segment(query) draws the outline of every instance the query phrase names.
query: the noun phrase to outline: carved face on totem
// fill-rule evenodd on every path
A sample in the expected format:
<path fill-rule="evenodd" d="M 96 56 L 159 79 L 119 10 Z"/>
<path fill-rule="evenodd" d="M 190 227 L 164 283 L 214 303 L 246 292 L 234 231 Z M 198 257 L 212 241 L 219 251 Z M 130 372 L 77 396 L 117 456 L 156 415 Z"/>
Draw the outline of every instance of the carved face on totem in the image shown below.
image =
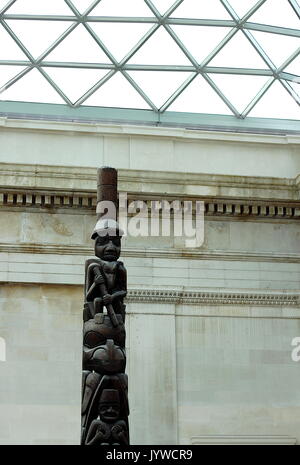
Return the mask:
<path fill-rule="evenodd" d="M 117 420 L 120 414 L 120 401 L 119 392 L 114 389 L 104 389 L 101 395 L 99 402 L 99 410 L 100 420 L 108 422 L 113 422 Z"/>
<path fill-rule="evenodd" d="M 108 261 L 117 261 L 120 255 L 121 249 L 121 236 L 112 236 L 107 234 L 103 236 L 98 236 L 95 241 L 95 255 L 103 260 Z"/>
<path fill-rule="evenodd" d="M 99 219 L 96 224 L 91 238 L 95 240 L 95 255 L 99 258 L 106 261 L 117 261 L 120 255 L 121 249 L 121 238 L 124 233 L 121 229 L 116 221 L 112 219 Z"/>

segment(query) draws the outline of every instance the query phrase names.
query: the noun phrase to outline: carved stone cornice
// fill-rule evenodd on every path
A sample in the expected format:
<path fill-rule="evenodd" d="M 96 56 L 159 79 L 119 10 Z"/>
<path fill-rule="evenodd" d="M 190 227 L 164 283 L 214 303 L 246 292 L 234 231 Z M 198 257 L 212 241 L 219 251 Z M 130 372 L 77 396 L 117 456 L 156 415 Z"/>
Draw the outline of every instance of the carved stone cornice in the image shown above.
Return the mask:
<path fill-rule="evenodd" d="M 200 200 L 204 202 L 205 206 L 205 215 L 208 217 L 236 218 L 259 219 L 267 220 L 271 219 L 284 220 L 300 220 L 300 201 L 272 200 L 273 201 L 255 200 L 247 199 L 247 201 L 239 199 L 205 198 L 186 197 L 183 199 L 179 199 L 183 206 L 183 201 L 189 200 L 191 201 Z M 59 209 L 71 209 L 74 211 L 86 211 L 94 214 L 97 202 L 95 193 L 91 192 L 64 192 L 52 190 L 0 188 L 0 206 L 4 207 L 33 208 L 42 208 L 49 212 L 53 212 Z M 151 208 L 151 201 L 156 200 L 155 196 L 146 195 L 142 193 L 139 197 L 135 194 L 128 194 L 128 201 L 142 200 L 148 204 L 149 212 Z M 172 202 L 175 198 L 164 194 L 163 199 Z"/>
<path fill-rule="evenodd" d="M 259 306 L 292 306 L 300 309 L 300 294 L 284 293 L 255 293 L 233 292 L 218 292 L 174 290 L 140 289 L 129 289 L 127 296 L 128 302 L 155 302 L 179 304 L 192 305 L 236 305 Z"/>

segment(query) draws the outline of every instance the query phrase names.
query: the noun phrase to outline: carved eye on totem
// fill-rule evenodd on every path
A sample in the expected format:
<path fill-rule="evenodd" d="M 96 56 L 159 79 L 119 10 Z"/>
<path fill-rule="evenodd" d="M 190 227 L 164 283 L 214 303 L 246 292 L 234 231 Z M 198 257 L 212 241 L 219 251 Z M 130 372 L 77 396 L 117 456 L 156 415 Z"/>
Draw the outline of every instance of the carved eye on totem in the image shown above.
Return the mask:
<path fill-rule="evenodd" d="M 121 243 L 121 237 L 119 236 L 111 236 L 107 234 L 108 235 L 102 236 L 98 236 L 97 239 L 97 245 L 98 245 L 102 246 L 107 244 L 111 241 L 116 247 L 120 247 Z"/>
<path fill-rule="evenodd" d="M 99 333 L 94 331 L 90 331 L 85 334 L 83 343 L 84 343 L 85 346 L 89 348 L 94 348 L 105 343 L 105 337 Z"/>

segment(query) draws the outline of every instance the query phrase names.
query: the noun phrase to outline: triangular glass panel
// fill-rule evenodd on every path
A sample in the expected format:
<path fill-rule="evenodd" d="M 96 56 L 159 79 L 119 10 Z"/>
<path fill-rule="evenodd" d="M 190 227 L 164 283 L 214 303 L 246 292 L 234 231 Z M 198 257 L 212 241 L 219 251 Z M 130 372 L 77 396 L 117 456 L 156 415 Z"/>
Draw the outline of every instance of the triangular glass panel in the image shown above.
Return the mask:
<path fill-rule="evenodd" d="M 251 10 L 252 7 L 256 4 L 258 0 L 229 0 L 228 4 L 229 3 L 235 11 L 237 15 L 241 18 L 247 13 Z M 248 20 L 251 21 L 251 19 Z"/>
<path fill-rule="evenodd" d="M 135 90 L 122 74 L 117 73 L 84 102 L 84 105 L 107 107 L 130 108 L 145 109 L 149 109 L 148 105 L 145 101 Z"/>
<path fill-rule="evenodd" d="M 190 75 L 190 73 L 182 72 L 158 71 L 134 71 L 128 73 L 145 93 L 148 95 L 151 100 L 158 108 L 162 106 Z"/>
<path fill-rule="evenodd" d="M 54 21 L 22 20 L 7 20 L 6 22 L 32 55 L 35 58 L 39 57 L 66 29 L 70 26 L 70 22 Z"/>
<path fill-rule="evenodd" d="M 223 39 L 231 29 L 224 27 L 192 26 L 177 25 L 179 26 L 171 26 L 175 33 L 198 62 L 201 63 L 215 48 Z"/>
<path fill-rule="evenodd" d="M 127 63 L 143 64 L 171 65 L 191 65 L 191 63 L 176 43 L 167 32 L 163 28 L 159 28 Z"/>
<path fill-rule="evenodd" d="M 300 53 L 287 67 L 282 70 L 285 72 L 286 72 L 297 75 L 298 77 L 300 74 Z"/>
<path fill-rule="evenodd" d="M 83 25 L 79 25 L 47 56 L 47 60 L 54 61 L 59 61 L 95 63 L 111 63 L 107 56 L 102 50 L 90 34 L 86 30 Z"/>
<path fill-rule="evenodd" d="M 171 17 L 184 18 L 212 19 L 232 19 L 220 2 L 219 0 L 200 1 L 190 0 L 184 0 L 179 6 L 172 14 Z"/>
<path fill-rule="evenodd" d="M 262 97 L 249 114 L 248 116 L 254 117 L 271 118 L 293 119 L 300 120 L 300 107 L 277 80 L 269 89 L 263 97 Z"/>
<path fill-rule="evenodd" d="M 105 76 L 109 71 L 107 70 L 84 69 L 72 68 L 53 68 L 48 67 L 44 70 L 58 86 L 69 99 L 74 103 L 87 91 L 95 84 Z"/>
<path fill-rule="evenodd" d="M 167 111 L 190 112 L 200 113 L 217 114 L 228 114 L 232 115 L 232 112 L 202 76 L 197 76 L 172 104 Z"/>
<path fill-rule="evenodd" d="M 0 68 L 0 88 L 5 85 L 5 84 L 24 70 L 25 68 L 21 66 L 11 66 L 1 65 Z"/>
<path fill-rule="evenodd" d="M 137 16 L 145 17 L 154 16 L 151 10 L 147 6 L 143 0 L 102 0 L 95 8 L 92 12 L 92 16 L 124 16 L 128 17 L 130 16 L 139 17 Z"/>
<path fill-rule="evenodd" d="M 210 74 L 211 79 L 212 79 L 220 90 L 240 113 L 242 112 L 258 93 L 266 82 L 270 79 L 270 77 L 262 76 L 234 75 L 224 74 Z"/>
<path fill-rule="evenodd" d="M 133 48 L 152 26 L 148 24 L 126 23 L 106 23 L 90 23 L 90 25 L 100 39 L 109 50 L 115 58 L 119 61 Z"/>
<path fill-rule="evenodd" d="M 17 0 L 7 11 L 7 13 L 12 14 L 18 14 L 41 15 L 72 15 L 70 8 L 66 4 L 64 0 L 39 1 L 35 0 Z M 6 0 L 5 4 L 9 2 Z"/>
<path fill-rule="evenodd" d="M 208 64 L 208 66 L 212 66 L 242 68 L 251 68 L 266 69 L 267 66 L 255 49 L 249 41 L 242 32 L 238 31 L 220 51 Z"/>
<path fill-rule="evenodd" d="M 0 25 L 0 60 L 28 60 L 27 56 L 24 54 L 20 48 L 3 27 L 4 26 Z"/>
<path fill-rule="evenodd" d="M 65 102 L 40 73 L 40 72 L 35 69 L 33 69 L 18 81 L 2 93 L 0 97 L 2 101 L 3 100 L 44 103 L 57 103 L 61 104 Z"/>
<path fill-rule="evenodd" d="M 267 0 L 249 19 L 249 21 L 258 23 L 265 24 L 282 27 L 299 29 L 299 19 L 291 6 L 287 0 Z"/>
<path fill-rule="evenodd" d="M 283 64 L 288 57 L 300 46 L 300 42 L 299 38 L 294 37 L 262 32 L 258 31 L 251 31 L 252 34 L 272 61 L 278 67 Z"/>
<path fill-rule="evenodd" d="M 169 9 L 175 2 L 175 0 L 151 0 L 154 5 L 161 15 L 165 14 Z"/>
<path fill-rule="evenodd" d="M 93 2 L 93 0 L 71 0 L 76 9 L 81 13 L 85 12 L 92 4 Z M 92 10 L 89 14 L 89 15 L 93 15 Z"/>

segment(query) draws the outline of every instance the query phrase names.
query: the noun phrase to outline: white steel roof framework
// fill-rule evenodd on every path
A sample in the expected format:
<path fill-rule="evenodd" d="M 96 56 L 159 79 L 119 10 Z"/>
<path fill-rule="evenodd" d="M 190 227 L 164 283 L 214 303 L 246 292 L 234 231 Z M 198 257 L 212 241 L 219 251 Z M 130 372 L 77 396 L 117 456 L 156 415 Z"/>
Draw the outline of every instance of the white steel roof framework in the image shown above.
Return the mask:
<path fill-rule="evenodd" d="M 73 109 L 86 105 L 109 107 L 109 100 L 96 99 L 100 91 L 108 88 L 108 83 L 119 77 L 138 98 L 138 106 L 133 102 L 111 105 L 126 108 L 138 108 L 152 111 L 158 119 L 170 110 L 181 111 L 181 103 L 188 90 L 194 88 L 192 113 L 204 113 L 201 104 L 203 99 L 195 86 L 201 79 L 202 92 L 212 95 L 218 103 L 214 114 L 229 114 L 240 120 L 252 115 L 259 116 L 253 112 L 274 88 L 281 93 L 294 110 L 290 119 L 297 120 L 298 109 L 300 114 L 300 8 L 297 0 L 211 0 L 207 1 L 185 0 L 113 0 L 56 0 L 40 2 L 34 13 L 24 11 L 31 0 L 11 0 L 6 4 L 0 0 L 0 32 L 13 41 L 19 52 L 18 58 L 5 57 L 1 52 L 7 45 L 2 41 L 0 47 L 0 103 L 11 99 L 9 91 L 36 72 L 50 86 L 59 100 L 51 103 L 62 103 Z M 47 46 L 40 54 L 37 50 L 38 36 L 29 45 L 18 32 L 20 25 L 25 23 L 33 27 L 38 24 L 44 25 L 46 36 L 47 26 L 60 25 L 60 32 L 54 40 L 52 35 Z M 56 54 L 68 39 L 71 44 L 76 29 L 82 31 L 91 41 L 91 48 L 96 47 L 99 52 L 99 60 L 86 49 L 83 54 L 88 60 L 73 61 L 76 50 L 66 54 L 70 61 Z M 267 23 L 259 14 L 277 5 L 284 6 L 291 20 L 287 25 Z M 169 48 L 165 53 L 165 58 L 159 59 L 160 47 L 155 37 L 168 40 L 178 51 L 168 59 Z M 246 45 L 243 57 L 228 59 L 230 47 L 239 42 Z M 69 92 L 68 85 L 73 85 L 79 70 L 89 71 L 89 78 L 80 80 L 80 89 L 75 92 Z M 269 52 L 267 39 L 283 45 L 283 52 L 276 56 Z M 59 5 L 58 14 L 39 14 L 45 5 L 50 3 L 53 8 Z M 125 26 L 125 31 L 139 27 L 139 33 L 128 41 L 126 31 L 122 37 Z M 121 12 L 122 16 L 109 16 L 105 14 L 111 6 L 115 6 L 114 12 Z M 158 97 L 152 89 L 159 87 L 161 82 L 164 90 Z M 117 31 L 119 38 L 119 51 L 112 40 Z M 256 84 L 249 95 L 249 79 Z M 152 55 L 142 52 L 152 47 Z M 26 101 L 26 92 L 23 97 L 16 99 Z M 284 50 L 285 41 L 291 45 Z M 249 63 L 249 67 L 238 65 Z M 215 10 L 216 19 L 211 17 Z M 195 36 L 195 31 L 203 34 Z M 147 62 L 147 55 L 152 58 Z"/>

